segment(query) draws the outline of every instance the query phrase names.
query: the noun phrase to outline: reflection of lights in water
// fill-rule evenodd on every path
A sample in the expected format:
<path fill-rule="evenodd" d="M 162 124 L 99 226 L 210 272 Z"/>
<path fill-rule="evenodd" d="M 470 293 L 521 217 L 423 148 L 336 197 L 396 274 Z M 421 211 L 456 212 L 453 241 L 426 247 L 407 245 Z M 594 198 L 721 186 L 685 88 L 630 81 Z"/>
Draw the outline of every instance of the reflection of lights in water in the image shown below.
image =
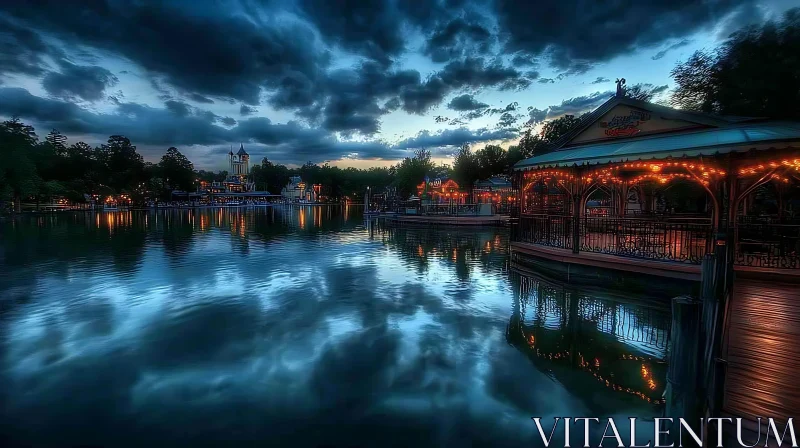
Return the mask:
<path fill-rule="evenodd" d="M 643 364 L 641 368 L 642 377 L 647 381 L 648 386 L 651 390 L 655 390 L 657 385 L 656 384 L 654 380 L 652 379 L 650 370 Z"/>
<path fill-rule="evenodd" d="M 595 358 L 594 362 L 594 366 L 597 368 L 601 367 L 600 366 L 600 360 L 596 358 Z"/>
<path fill-rule="evenodd" d="M 528 339 L 528 342 L 529 346 L 534 346 L 535 344 L 535 337 L 532 335 L 530 335 Z"/>
<path fill-rule="evenodd" d="M 609 379 L 600 374 L 598 371 L 591 367 L 590 363 L 585 361 L 582 355 L 579 353 L 580 359 L 579 367 L 584 370 L 590 373 L 600 382 L 613 390 L 627 393 L 636 396 L 642 400 L 652 404 L 663 404 L 667 401 L 663 398 L 656 398 L 654 399 L 642 392 L 630 388 L 622 386 L 613 382 L 613 378 Z M 652 378 L 648 382 L 648 388 L 651 390 L 655 390 L 657 385 Z M 650 370 L 643 365 L 642 368 L 642 372 L 647 371 L 650 375 Z M 595 358 L 595 367 L 598 367 L 598 360 Z M 623 354 L 623 359 L 633 359 L 634 357 L 625 358 Z"/>
<path fill-rule="evenodd" d="M 423 257 L 424 256 L 424 252 L 422 246 L 420 245 L 419 244 L 417 252 L 419 257 Z"/>

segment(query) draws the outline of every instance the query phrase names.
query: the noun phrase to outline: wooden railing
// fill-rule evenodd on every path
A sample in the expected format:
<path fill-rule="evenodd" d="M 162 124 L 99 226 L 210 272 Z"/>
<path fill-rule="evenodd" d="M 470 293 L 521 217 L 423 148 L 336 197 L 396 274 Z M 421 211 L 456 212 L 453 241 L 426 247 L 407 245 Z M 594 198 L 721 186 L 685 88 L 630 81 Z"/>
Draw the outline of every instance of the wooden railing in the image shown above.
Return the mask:
<path fill-rule="evenodd" d="M 460 216 L 473 216 L 478 214 L 478 204 L 429 204 L 429 205 L 420 205 L 420 213 L 427 215 L 437 215 Z"/>

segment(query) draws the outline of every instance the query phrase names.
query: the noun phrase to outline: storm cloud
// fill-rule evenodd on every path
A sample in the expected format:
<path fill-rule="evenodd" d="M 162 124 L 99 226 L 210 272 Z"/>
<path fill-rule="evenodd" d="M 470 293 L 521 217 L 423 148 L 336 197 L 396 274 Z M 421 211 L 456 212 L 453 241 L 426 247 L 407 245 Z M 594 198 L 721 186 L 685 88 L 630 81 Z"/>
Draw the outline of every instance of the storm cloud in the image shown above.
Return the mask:
<path fill-rule="evenodd" d="M 33 121 L 62 112 L 66 121 L 46 119 L 33 125 L 64 124 L 58 129 L 78 129 L 92 135 L 130 132 L 151 142 L 198 145 L 217 144 L 229 136 L 243 138 L 233 132 L 261 113 L 293 129 L 316 130 L 326 143 L 357 139 L 375 155 L 391 145 L 383 143 L 387 115 L 401 113 L 421 116 L 442 105 L 463 114 L 447 123 L 455 127 L 485 115 L 476 96 L 491 104 L 491 96 L 511 91 L 530 90 L 532 96 L 547 85 L 590 71 L 621 55 L 645 52 L 655 60 L 689 43 L 692 33 L 721 24 L 726 30 L 767 16 L 763 7 L 750 0 L 697 2 L 686 0 L 612 4 L 565 0 L 533 4 L 508 0 L 379 0 L 332 2 L 322 0 L 248 1 L 226 0 L 196 4 L 172 0 L 127 3 L 99 0 L 66 9 L 58 2 L 3 2 L 0 9 L 0 85 L 36 91 L 29 86 L 37 83 L 50 98 L 25 99 L 24 108 Z M 583 93 L 548 109 L 548 117 L 599 104 Z M 169 129 L 155 121 L 153 130 L 141 129 L 154 115 L 173 126 L 185 119 L 188 129 Z M 519 116 L 513 114 L 500 117 L 500 127 L 513 126 Z M 49 100 L 93 103 L 83 110 Z M 121 104 L 137 104 L 142 109 L 121 116 Z M 281 141 L 280 147 L 298 153 L 308 151 Z M 328 144 L 309 146 L 324 149 L 323 158 L 335 153 Z M 6 111 L 23 106 L 19 101 L 2 107 Z M 594 84 L 609 79 L 593 74 Z M 19 100 L 26 95 L 5 92 Z M 143 86 L 156 92 L 138 92 Z M 25 108 L 44 107 L 39 112 Z"/>
<path fill-rule="evenodd" d="M 549 0 L 545 2 L 521 2 L 513 0 L 497 0 L 496 10 L 500 33 L 507 51 L 546 57 L 553 66 L 572 74 L 578 74 L 587 71 L 594 63 L 605 62 L 617 56 L 629 53 L 641 48 L 652 47 L 670 39 L 682 38 L 714 23 L 744 5 L 753 4 L 753 0 L 742 0 L 699 2 L 691 0 L 659 0 L 647 2 L 600 2 L 596 3 L 577 0 Z"/>
<path fill-rule="evenodd" d="M 478 109 L 483 109 L 489 107 L 488 104 L 482 103 L 476 100 L 473 96 L 468 94 L 464 94 L 456 97 L 451 100 L 448 104 L 448 108 L 457 111 L 470 111 Z"/>
<path fill-rule="evenodd" d="M 117 85 L 118 78 L 105 68 L 97 66 L 80 66 L 68 63 L 63 63 L 60 72 L 50 72 L 43 78 L 42 83 L 45 90 L 52 95 L 64 98 L 79 98 L 88 101 L 96 101 L 105 98 L 105 89 Z"/>
<path fill-rule="evenodd" d="M 683 39 L 668 46 L 654 55 L 651 59 L 656 60 L 663 58 L 669 51 L 683 47 L 688 45 L 692 42 L 688 39 Z"/>
<path fill-rule="evenodd" d="M 0 115 L 15 116 L 40 123 L 46 128 L 55 128 L 66 134 L 95 135 L 100 142 L 110 135 L 120 134 L 126 136 L 139 145 L 160 147 L 197 145 L 204 146 L 224 145 L 229 142 L 248 142 L 258 144 L 264 154 L 268 152 L 277 160 L 287 163 L 303 163 L 312 159 L 316 161 L 337 160 L 345 156 L 356 154 L 363 158 L 396 158 L 404 156 L 403 152 L 379 142 L 351 142 L 341 141 L 324 130 L 311 128 L 296 122 L 277 124 L 264 117 L 251 117 L 238 122 L 228 117 L 220 117 L 210 112 L 190 107 L 185 102 L 167 101 L 164 108 L 156 108 L 141 104 L 120 102 L 112 113 L 96 113 L 88 111 L 71 102 L 37 97 L 22 88 L 0 87 Z M 218 126 L 217 121 L 232 128 Z"/>
<path fill-rule="evenodd" d="M 596 108 L 608 100 L 614 93 L 610 91 L 598 92 L 593 93 L 564 100 L 560 105 L 554 105 L 548 108 L 547 119 L 556 118 L 565 115 L 579 115 L 583 113 L 588 112 Z"/>
<path fill-rule="evenodd" d="M 398 149 L 407 149 L 437 147 L 452 147 L 467 143 L 483 142 L 497 140 L 506 140 L 514 138 L 516 134 L 514 131 L 505 129 L 496 130 L 492 130 L 484 128 L 474 131 L 465 128 L 449 129 L 434 133 L 427 131 L 420 132 L 417 136 L 403 140 L 393 146 Z"/>

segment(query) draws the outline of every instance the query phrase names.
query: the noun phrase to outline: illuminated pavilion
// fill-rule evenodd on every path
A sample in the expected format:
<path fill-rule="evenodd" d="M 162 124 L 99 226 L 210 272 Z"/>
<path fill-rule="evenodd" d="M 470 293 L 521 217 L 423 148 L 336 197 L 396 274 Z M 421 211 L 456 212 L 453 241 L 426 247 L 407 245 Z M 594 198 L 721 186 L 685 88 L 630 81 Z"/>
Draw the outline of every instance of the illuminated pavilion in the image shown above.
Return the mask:
<path fill-rule="evenodd" d="M 721 116 L 683 111 L 625 97 L 623 87 L 552 146 L 552 151 L 516 163 L 514 184 L 520 191 L 520 202 L 514 214 L 511 249 L 512 265 L 523 259 L 541 260 L 550 264 L 625 272 L 632 276 L 654 276 L 698 283 L 699 296 L 673 300 L 673 310 L 684 309 L 698 322 L 682 341 L 699 341 L 696 347 L 669 362 L 676 372 L 697 371 L 693 385 L 698 402 L 709 416 L 743 417 L 753 421 L 758 416 L 789 416 L 800 407 L 800 396 L 785 391 L 796 390 L 795 372 L 800 368 L 800 346 L 797 342 L 800 300 L 800 123 L 761 118 Z M 607 208 L 601 213 L 593 213 L 591 204 Z M 682 402 L 668 399 L 666 404 Z"/>
<path fill-rule="evenodd" d="M 697 264 L 710 249 L 716 232 L 729 232 L 736 249 L 737 263 L 760 267 L 800 269 L 800 212 L 797 201 L 800 181 L 800 123 L 741 117 L 726 117 L 682 111 L 621 96 L 615 96 L 586 117 L 581 124 L 557 141 L 553 151 L 524 160 L 515 165 L 516 182 L 521 188 L 519 241 L 567 249 L 649 259 L 685 262 Z M 690 212 L 676 212 L 663 199 L 670 190 L 683 183 L 678 202 L 693 195 L 705 205 Z M 609 206 L 602 218 L 594 218 L 586 209 L 593 199 Z"/>

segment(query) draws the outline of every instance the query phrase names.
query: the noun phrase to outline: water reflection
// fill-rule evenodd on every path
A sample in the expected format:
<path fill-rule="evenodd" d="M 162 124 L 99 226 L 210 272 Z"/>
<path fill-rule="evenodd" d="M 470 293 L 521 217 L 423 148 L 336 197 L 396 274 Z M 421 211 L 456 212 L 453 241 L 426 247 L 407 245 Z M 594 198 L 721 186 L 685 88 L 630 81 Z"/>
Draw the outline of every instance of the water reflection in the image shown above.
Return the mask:
<path fill-rule="evenodd" d="M 588 378 L 618 394 L 633 396 L 652 405 L 662 405 L 665 387 L 670 321 L 668 302 L 656 300 L 652 302 L 618 295 L 590 293 L 545 279 L 534 274 L 516 275 L 518 288 L 515 298 L 513 313 L 508 325 L 507 340 L 530 358 L 537 367 L 544 369 L 560 381 L 573 382 L 577 391 Z M 601 414 L 608 411 L 604 405 L 608 402 L 592 396 L 588 405 Z M 618 402 L 621 397 L 614 397 L 612 403 Z"/>
<path fill-rule="evenodd" d="M 286 445 L 288 441 L 305 446 L 422 445 L 535 446 L 536 434 L 530 416 L 590 415 L 595 405 L 591 397 L 614 392 L 598 381 L 573 382 L 568 375 L 588 373 L 570 364 L 562 374 L 556 362 L 531 356 L 530 336 L 541 353 L 568 350 L 610 363 L 613 353 L 658 358 L 659 343 L 636 346 L 619 338 L 629 333 L 624 325 L 612 336 L 597 322 L 610 316 L 587 308 L 577 338 L 567 335 L 577 327 L 555 323 L 569 318 L 568 304 L 539 306 L 532 296 L 531 282 L 509 274 L 505 229 L 455 230 L 395 229 L 364 221 L 359 209 L 339 207 L 263 208 L 259 209 L 218 209 L 45 216 L 3 222 L 0 242 L 6 265 L 0 276 L 0 435 L 16 444 L 41 446 L 86 445 L 104 446 L 181 445 Z M 653 411 L 633 396 L 614 393 L 616 401 L 604 400 L 609 415 L 650 416 Z M 659 388 L 663 382 L 656 364 L 653 378 Z M 625 304 L 625 313 L 638 314 L 637 306 Z M 562 309 L 560 317 L 547 317 L 550 309 Z"/>

